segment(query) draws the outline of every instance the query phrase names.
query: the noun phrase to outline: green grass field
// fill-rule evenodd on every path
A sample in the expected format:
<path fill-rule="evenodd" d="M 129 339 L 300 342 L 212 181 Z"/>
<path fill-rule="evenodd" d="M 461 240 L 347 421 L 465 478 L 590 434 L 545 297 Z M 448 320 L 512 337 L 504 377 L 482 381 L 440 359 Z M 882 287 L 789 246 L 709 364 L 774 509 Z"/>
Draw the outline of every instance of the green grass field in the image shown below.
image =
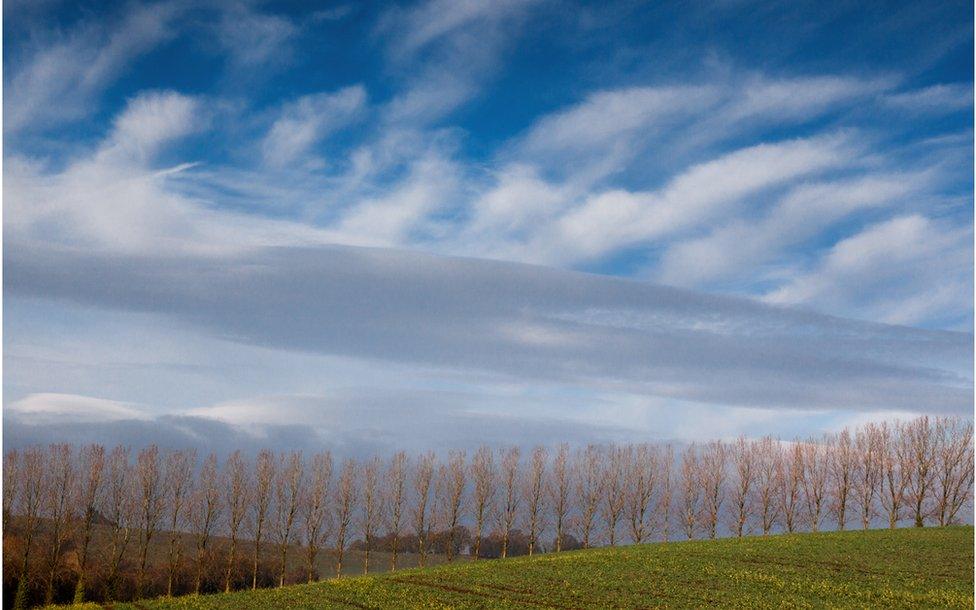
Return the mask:
<path fill-rule="evenodd" d="M 129 609 L 400 608 L 555 608 L 756 607 L 781 608 L 859 607 L 898 608 L 973 608 L 974 529 L 969 527 L 955 527 L 789 535 L 671 543 L 589 550 L 495 561 L 482 561 L 285 587 L 274 590 L 142 601 L 136 604 L 115 604 L 114 610 Z"/>

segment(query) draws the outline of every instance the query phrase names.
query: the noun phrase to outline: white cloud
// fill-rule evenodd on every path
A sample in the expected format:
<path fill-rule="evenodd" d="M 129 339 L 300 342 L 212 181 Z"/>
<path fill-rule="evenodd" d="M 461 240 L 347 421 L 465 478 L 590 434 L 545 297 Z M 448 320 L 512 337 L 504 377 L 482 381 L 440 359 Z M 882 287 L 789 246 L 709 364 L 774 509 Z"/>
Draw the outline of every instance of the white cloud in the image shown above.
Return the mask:
<path fill-rule="evenodd" d="M 26 249 L 44 244 L 73 248 L 95 248 L 101 251 L 137 253 L 154 252 L 230 252 L 262 244 L 323 243 L 326 235 L 321 231 L 301 223 L 268 219 L 209 207 L 174 192 L 169 182 L 194 169 L 192 164 L 159 170 L 151 167 L 161 146 L 195 131 L 201 125 L 199 101 L 173 92 L 151 92 L 132 98 L 117 118 L 112 130 L 90 155 L 71 162 L 60 171 L 50 172 L 40 163 L 17 157 L 8 157 L 4 180 L 5 210 L 4 229 L 9 242 Z"/>
<path fill-rule="evenodd" d="M 475 96 L 479 90 L 480 85 L 477 79 L 452 67 L 439 66 L 432 69 L 424 71 L 412 79 L 406 88 L 386 105 L 384 115 L 385 120 L 392 124 L 403 124 L 417 126 L 432 123 L 449 114 Z"/>
<path fill-rule="evenodd" d="M 411 164 L 408 175 L 398 182 L 384 195 L 359 201 L 346 212 L 341 219 L 330 228 L 328 234 L 334 243 L 365 245 L 398 245 L 410 241 L 412 231 L 423 227 L 432 213 L 451 204 L 459 186 L 458 168 L 451 162 L 433 155 Z"/>
<path fill-rule="evenodd" d="M 870 423 L 908 421 L 917 418 L 925 413 L 914 410 L 880 410 L 882 411 L 858 413 L 846 413 L 836 414 L 833 421 L 828 429 L 829 432 L 839 432 L 845 429 L 852 430 Z"/>
<path fill-rule="evenodd" d="M 384 26 L 402 29 L 404 34 L 396 38 L 392 48 L 397 55 L 411 55 L 440 40 L 462 33 L 467 28 L 482 28 L 495 22 L 517 15 L 534 2 L 525 0 L 427 0 L 410 9 L 392 11 L 384 18 Z"/>
<path fill-rule="evenodd" d="M 349 15 L 355 10 L 355 6 L 350 4 L 341 4 L 334 7 L 313 11 L 311 18 L 314 21 L 325 21 L 329 22 L 334 21 L 338 21 Z"/>
<path fill-rule="evenodd" d="M 14 414 L 22 421 L 35 425 L 42 425 L 55 423 L 62 424 L 74 422 L 109 422 L 122 420 L 145 419 L 149 417 L 145 411 L 131 404 L 110 400 L 70 394 L 48 393 L 38 393 L 29 395 L 6 406 Z"/>
<path fill-rule="evenodd" d="M 228 54 L 233 66 L 237 69 L 240 75 L 253 75 L 252 70 L 256 68 L 266 68 L 270 65 L 284 63 L 289 57 L 289 44 L 299 29 L 289 20 L 281 16 L 264 14 L 253 11 L 244 3 L 232 4 L 224 11 L 216 27 L 218 39 Z"/>
<path fill-rule="evenodd" d="M 530 153 L 544 154 L 556 152 L 605 150 L 610 146 L 621 142 L 622 138 L 635 136 L 635 132 L 674 127 L 670 123 L 677 117 L 703 112 L 717 97 L 715 89 L 710 87 L 635 87 L 631 88 L 596 92 L 577 105 L 544 117 L 535 123 L 525 138 L 523 145 Z M 655 134 L 643 134 L 646 138 Z"/>
<path fill-rule="evenodd" d="M 540 178 L 532 166 L 514 165 L 504 169 L 495 177 L 496 182 L 492 188 L 481 195 L 472 205 L 472 216 L 467 228 L 476 233 L 484 233 L 488 238 L 499 233 L 506 234 L 517 234 L 534 227 L 558 211 L 565 198 L 558 186 L 554 186 Z"/>
<path fill-rule="evenodd" d="M 246 401 L 234 401 L 224 402 L 209 406 L 190 409 L 185 414 L 192 417 L 201 417 L 219 420 L 259 432 L 263 426 L 279 424 L 295 424 L 308 423 L 311 415 L 309 405 L 304 400 L 282 400 L 255 399 Z M 316 413 L 317 424 L 321 426 L 328 423 L 321 412 Z"/>
<path fill-rule="evenodd" d="M 327 92 L 303 96 L 292 102 L 285 105 L 262 142 L 262 150 L 265 163 L 273 167 L 281 168 L 298 161 L 317 143 L 332 133 L 344 127 L 362 111 L 366 102 L 366 92 L 362 86 L 358 85 L 344 88 L 335 92 Z"/>
<path fill-rule="evenodd" d="M 492 183 L 468 203 L 464 222 L 455 234 L 446 239 L 445 247 L 450 253 L 522 261 L 534 261 L 534 256 L 530 249 L 530 242 L 562 212 L 573 203 L 578 194 L 577 190 L 569 186 L 549 182 L 540 177 L 534 166 L 514 164 L 505 167 L 492 177 Z"/>
<path fill-rule="evenodd" d="M 392 124 L 418 127 L 435 123 L 478 95 L 485 84 L 498 72 L 503 54 L 512 46 L 521 22 L 535 2 L 531 0 L 426 0 L 408 8 L 388 9 L 381 18 L 376 32 L 387 44 L 389 69 L 403 84 L 399 91 L 387 104 L 382 114 L 385 121 Z"/>
<path fill-rule="evenodd" d="M 951 84 L 939 84 L 919 89 L 911 90 L 889 95 L 884 98 L 884 103 L 890 107 L 901 110 L 919 113 L 946 113 L 973 108 L 973 83 L 953 83 Z"/>
<path fill-rule="evenodd" d="M 972 273 L 973 257 L 971 228 L 952 227 L 920 215 L 911 215 L 894 218 L 874 225 L 835 244 L 813 268 L 797 275 L 784 286 L 767 294 L 765 300 L 772 303 L 802 304 L 894 323 L 911 324 L 927 319 L 941 320 L 959 324 L 959 312 L 967 311 L 972 295 Z"/>
<path fill-rule="evenodd" d="M 193 98 L 171 91 L 160 91 L 156 92 L 144 92 L 129 101 L 123 112 L 115 119 L 113 130 L 102 149 L 102 154 L 119 154 L 122 159 L 134 154 L 138 159 L 149 160 L 161 145 L 185 137 L 198 129 L 201 123 L 199 102 Z"/>
<path fill-rule="evenodd" d="M 766 189 L 849 163 L 853 157 L 851 147 L 843 137 L 822 137 L 758 145 L 735 151 L 710 161 L 693 166 L 674 178 L 659 191 L 645 192 L 611 191 L 591 197 L 580 207 L 571 211 L 559 219 L 556 243 L 546 245 L 559 257 L 570 260 L 596 258 L 620 248 L 664 237 L 728 215 L 744 197 L 757 194 Z"/>
<path fill-rule="evenodd" d="M 663 255 L 656 273 L 658 279 L 672 285 L 697 286 L 726 279 L 757 279 L 756 266 L 768 262 L 775 262 L 789 246 L 801 245 L 844 218 L 862 211 L 893 205 L 923 188 L 929 179 L 921 174 L 869 175 L 857 178 L 799 185 L 778 201 L 766 215 L 757 219 L 737 219 L 714 230 L 706 236 L 679 242 L 669 247 Z"/>
<path fill-rule="evenodd" d="M 652 157 L 660 167 L 699 159 L 713 147 L 754 130 L 770 126 L 802 124 L 880 93 L 891 87 L 891 79 L 861 79 L 831 76 L 772 78 L 733 71 L 705 84 L 686 84 L 628 87 L 595 91 L 579 103 L 538 118 L 518 145 L 517 153 L 525 160 L 531 159 L 569 179 L 594 182 L 625 170 L 640 171 Z"/>
<path fill-rule="evenodd" d="M 118 23 L 108 27 L 84 23 L 74 31 L 59 39 L 47 40 L 26 60 L 11 63 L 5 87 L 4 102 L 4 131 L 10 133 L 26 129 L 46 129 L 87 116 L 95 111 L 95 99 L 139 57 L 173 35 L 171 24 L 178 12 L 174 3 L 159 3 L 134 7 Z"/>
<path fill-rule="evenodd" d="M 806 121 L 842 104 L 876 95 L 892 87 L 895 81 L 891 78 L 874 78 L 868 79 L 833 76 L 818 76 L 776 79 L 754 76 L 741 87 L 740 92 L 719 114 L 717 118 L 734 126 L 738 121 L 759 119 L 767 122 L 771 120 L 795 120 Z"/>

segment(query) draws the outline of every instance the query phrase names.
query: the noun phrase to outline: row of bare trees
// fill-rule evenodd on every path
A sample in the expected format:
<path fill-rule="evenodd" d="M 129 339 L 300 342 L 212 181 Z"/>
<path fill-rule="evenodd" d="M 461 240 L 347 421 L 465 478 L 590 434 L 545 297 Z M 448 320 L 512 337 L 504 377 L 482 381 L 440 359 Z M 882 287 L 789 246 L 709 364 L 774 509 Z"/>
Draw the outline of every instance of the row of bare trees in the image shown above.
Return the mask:
<path fill-rule="evenodd" d="M 422 566 L 435 554 L 449 561 L 461 554 L 476 558 L 658 540 L 835 528 L 956 523 L 963 518 L 973 490 L 973 426 L 961 419 L 921 417 L 907 422 L 871 424 L 818 438 L 785 442 L 770 438 L 715 441 L 676 448 L 669 444 L 536 448 L 524 456 L 517 447 L 409 456 L 401 451 L 387 459 L 343 460 L 334 470 L 331 453 L 261 452 L 249 459 L 235 452 L 221 462 L 212 454 L 199 461 L 194 451 L 162 451 L 154 445 L 135 452 L 125 447 L 51 445 L 6 453 L 3 466 L 3 524 L 5 556 L 16 608 L 35 602 L 105 600 L 276 585 L 318 578 L 322 556 L 327 550 L 336 577 L 341 575 L 350 548 L 358 549 L 363 572 L 376 568 L 375 552 L 385 552 L 384 569 L 395 570 L 406 550 Z"/>

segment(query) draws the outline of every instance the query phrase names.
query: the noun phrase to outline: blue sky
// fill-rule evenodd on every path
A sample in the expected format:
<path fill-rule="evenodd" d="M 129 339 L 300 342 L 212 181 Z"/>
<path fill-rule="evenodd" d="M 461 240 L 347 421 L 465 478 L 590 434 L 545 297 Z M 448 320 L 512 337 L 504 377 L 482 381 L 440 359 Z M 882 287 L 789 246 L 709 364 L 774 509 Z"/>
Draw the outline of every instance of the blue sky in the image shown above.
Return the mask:
<path fill-rule="evenodd" d="M 872 417 L 972 410 L 973 250 L 973 16 L 971 3 L 636 3 L 427 1 L 409 4 L 198 2 L 67 3 L 50 0 L 4 4 L 4 441 L 23 443 L 65 435 L 77 440 L 158 437 L 190 445 L 218 435 L 229 444 L 330 444 L 353 451 L 452 440 L 461 447 L 484 440 L 539 442 L 815 433 Z"/>

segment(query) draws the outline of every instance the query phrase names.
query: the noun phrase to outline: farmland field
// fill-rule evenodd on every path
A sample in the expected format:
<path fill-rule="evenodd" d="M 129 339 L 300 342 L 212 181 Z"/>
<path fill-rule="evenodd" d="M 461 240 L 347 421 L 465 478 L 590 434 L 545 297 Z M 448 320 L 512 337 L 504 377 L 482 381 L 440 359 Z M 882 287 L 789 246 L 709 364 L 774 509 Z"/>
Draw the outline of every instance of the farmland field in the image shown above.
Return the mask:
<path fill-rule="evenodd" d="M 973 608 L 973 527 L 960 527 L 839 532 L 664 543 L 560 553 L 503 560 L 471 562 L 251 592 L 140 601 L 137 605 L 115 604 L 114 610 L 277 608 L 576 608 L 731 607 L 934 607 Z"/>

